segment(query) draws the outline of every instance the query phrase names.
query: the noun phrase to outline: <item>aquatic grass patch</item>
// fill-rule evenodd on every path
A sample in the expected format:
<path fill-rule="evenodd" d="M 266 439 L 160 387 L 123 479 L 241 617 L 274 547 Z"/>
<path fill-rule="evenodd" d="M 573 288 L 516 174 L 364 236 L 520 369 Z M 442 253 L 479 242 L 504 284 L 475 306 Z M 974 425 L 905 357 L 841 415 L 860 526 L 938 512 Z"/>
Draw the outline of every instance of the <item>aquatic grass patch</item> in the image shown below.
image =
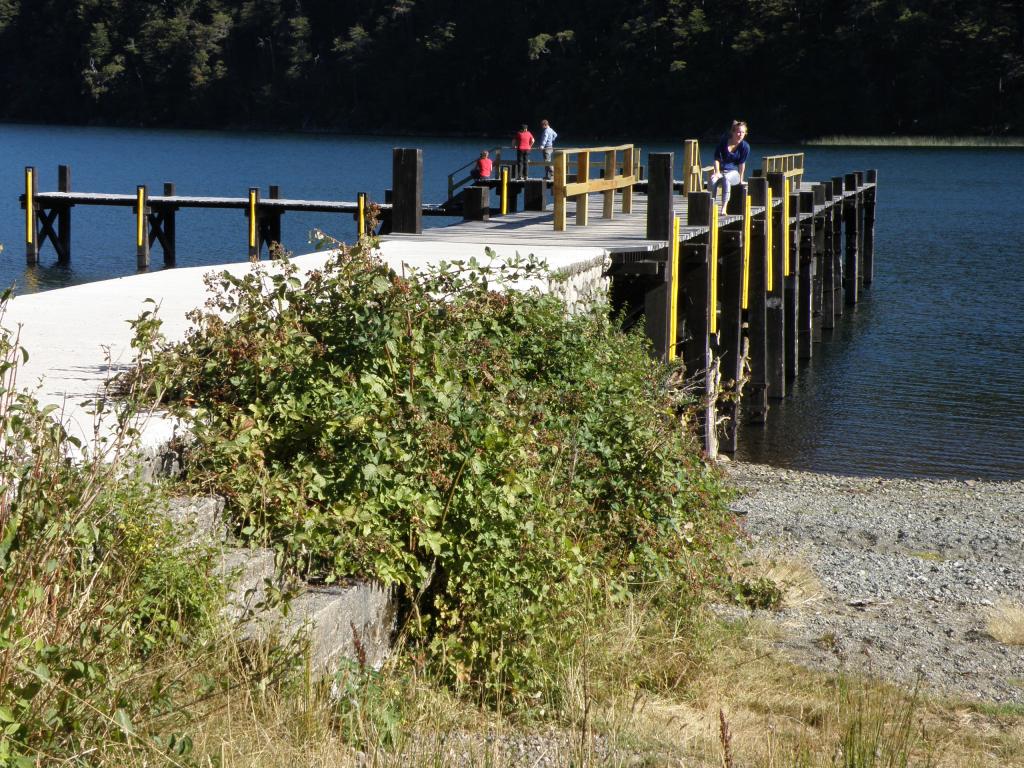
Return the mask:
<path fill-rule="evenodd" d="M 689 401 L 669 384 L 669 371 L 651 358 L 647 341 L 640 334 L 622 334 L 605 307 L 569 316 L 560 299 L 514 286 L 548 276 L 543 265 L 529 257 L 498 265 L 473 261 L 400 277 L 381 261 L 368 241 L 339 251 L 306 277 L 286 260 L 239 276 L 211 276 L 209 304 L 193 315 L 194 333 L 153 364 L 191 416 L 196 443 L 188 464 L 193 484 L 225 495 L 237 535 L 277 550 L 289 569 L 302 579 L 328 582 L 353 576 L 376 579 L 399 590 L 404 600 L 403 634 L 452 687 L 493 703 L 531 702 L 549 688 L 545 660 L 573 643 L 583 607 L 594 593 L 624 596 L 651 583 L 672 584 L 672 600 L 685 607 L 698 605 L 705 590 L 718 583 L 731 528 L 718 475 L 706 466 L 678 416 Z"/>
<path fill-rule="evenodd" d="M 966 136 L 875 136 L 831 135 L 804 140 L 802 144 L 810 146 L 899 147 L 943 148 L 947 147 L 968 148 L 1024 148 L 1024 137 Z"/>

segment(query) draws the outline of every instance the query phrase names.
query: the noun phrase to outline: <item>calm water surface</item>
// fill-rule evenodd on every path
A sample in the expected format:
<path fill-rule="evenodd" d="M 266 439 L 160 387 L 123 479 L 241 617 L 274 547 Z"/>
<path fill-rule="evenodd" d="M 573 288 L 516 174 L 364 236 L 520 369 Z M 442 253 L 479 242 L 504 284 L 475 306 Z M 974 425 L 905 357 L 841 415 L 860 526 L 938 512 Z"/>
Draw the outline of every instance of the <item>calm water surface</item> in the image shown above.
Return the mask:
<path fill-rule="evenodd" d="M 802 369 L 791 398 L 772 406 L 767 428 L 743 431 L 740 457 L 789 467 L 861 474 L 955 477 L 1024 478 L 1024 223 L 1024 207 L 1007 182 L 1024 174 L 1024 152 L 1016 150 L 940 150 L 808 148 L 808 178 L 823 179 L 854 170 L 879 169 L 875 283 Z M 418 139 L 0 126 L 0 240 L 7 248 L 0 256 L 0 283 L 30 292 L 134 273 L 134 218 L 129 208 L 75 208 L 71 267 L 58 267 L 48 245 L 37 268 L 24 266 L 24 216 L 17 203 L 26 164 L 38 167 L 40 191 L 56 189 L 56 165 L 71 164 L 73 190 L 130 193 L 142 182 L 155 192 L 172 180 L 181 195 L 244 196 L 249 186 L 281 185 L 284 197 L 352 200 L 362 190 L 378 200 L 390 182 L 391 150 L 395 145 L 424 148 L 425 202 L 443 200 L 447 173 L 498 140 Z M 245 260 L 246 224 L 241 211 L 183 211 L 178 214 L 178 266 L 195 266 Z M 284 245 L 298 254 L 310 250 L 306 234 L 316 227 L 348 241 L 355 235 L 352 219 L 341 215 L 289 213 L 282 219 Z M 681 147 L 653 143 L 645 149 L 680 153 Z M 754 154 L 791 150 L 755 144 Z M 162 253 L 154 247 L 153 269 L 162 269 Z M 425 227 L 449 221 L 425 219 Z"/>

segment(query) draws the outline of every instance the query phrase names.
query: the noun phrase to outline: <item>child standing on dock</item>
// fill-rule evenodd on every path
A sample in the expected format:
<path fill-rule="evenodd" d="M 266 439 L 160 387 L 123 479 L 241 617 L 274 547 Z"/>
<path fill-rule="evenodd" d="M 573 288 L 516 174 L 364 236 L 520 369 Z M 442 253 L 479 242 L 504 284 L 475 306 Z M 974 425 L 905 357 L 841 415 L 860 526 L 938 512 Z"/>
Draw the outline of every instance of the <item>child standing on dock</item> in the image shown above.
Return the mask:
<path fill-rule="evenodd" d="M 522 124 L 520 130 L 516 133 L 513 146 L 517 152 L 517 157 L 515 170 L 517 178 L 527 178 L 528 172 L 529 153 L 535 142 L 535 138 L 529 130 L 527 124 Z"/>
<path fill-rule="evenodd" d="M 722 189 L 721 211 L 724 215 L 730 197 L 730 187 L 743 183 L 746 163 L 750 153 L 750 147 L 745 138 L 747 134 L 747 125 L 744 121 L 734 120 L 728 133 L 724 135 L 715 150 L 714 157 L 714 170 L 710 180 L 710 190 L 714 199 L 717 195 L 718 188 Z"/>

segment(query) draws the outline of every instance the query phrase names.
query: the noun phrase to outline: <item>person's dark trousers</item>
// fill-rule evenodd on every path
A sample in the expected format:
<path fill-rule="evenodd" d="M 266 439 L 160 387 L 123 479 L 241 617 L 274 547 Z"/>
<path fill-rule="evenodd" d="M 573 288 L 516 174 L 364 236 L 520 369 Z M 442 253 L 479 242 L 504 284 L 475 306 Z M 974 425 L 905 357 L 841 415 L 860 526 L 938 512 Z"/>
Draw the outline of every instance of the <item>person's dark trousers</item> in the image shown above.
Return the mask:
<path fill-rule="evenodd" d="M 516 173 L 517 177 L 522 178 L 526 178 L 528 175 L 529 150 L 517 150 Z"/>

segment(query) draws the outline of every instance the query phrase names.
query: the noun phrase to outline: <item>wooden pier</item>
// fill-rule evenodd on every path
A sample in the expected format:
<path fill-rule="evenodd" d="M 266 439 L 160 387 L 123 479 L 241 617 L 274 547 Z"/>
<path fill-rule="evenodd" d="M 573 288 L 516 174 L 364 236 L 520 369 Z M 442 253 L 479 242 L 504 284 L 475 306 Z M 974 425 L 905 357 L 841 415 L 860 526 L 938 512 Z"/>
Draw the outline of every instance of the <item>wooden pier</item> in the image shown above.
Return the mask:
<path fill-rule="evenodd" d="M 394 149 L 392 186 L 378 203 L 362 192 L 353 202 L 285 199 L 276 186 L 264 198 L 255 187 L 244 198 L 178 196 L 172 183 L 158 196 L 139 185 L 133 195 L 71 192 L 70 169 L 60 166 L 57 192 L 38 192 L 35 168 L 25 169 L 26 254 L 29 264 L 37 263 L 41 247 L 49 240 L 61 262 L 71 259 L 71 208 L 104 204 L 133 210 L 138 267 L 148 267 L 151 245 L 160 244 L 167 265 L 175 262 L 176 211 L 194 207 L 244 210 L 247 220 L 246 242 L 250 258 L 258 260 L 264 246 L 280 240 L 280 217 L 289 211 L 313 211 L 354 216 L 360 235 L 367 230 L 370 205 L 376 206 L 382 232 L 390 239 L 425 239 L 422 216 L 458 216 L 463 221 L 427 230 L 432 242 L 512 246 L 527 253 L 531 247 L 598 247 L 607 253 L 611 303 L 629 325 L 642 324 L 658 359 L 683 366 L 684 375 L 702 395 L 698 424 L 708 456 L 737 450 L 739 423 L 769 423 L 771 403 L 786 397 L 800 371 L 799 361 L 810 359 L 873 280 L 877 171 L 870 170 L 819 181 L 807 181 L 803 155 L 767 156 L 745 185 L 733 188 L 728 211 L 720 211 L 705 187 L 696 141 L 686 141 L 678 180 L 673 153 L 650 153 L 643 180 L 638 149 L 631 145 L 560 150 L 554 154 L 552 180 L 510 178 L 508 166 L 499 166 L 499 177 L 467 185 L 468 179 L 449 180 L 449 200 L 436 204 L 422 203 L 423 170 L 421 149 Z"/>

